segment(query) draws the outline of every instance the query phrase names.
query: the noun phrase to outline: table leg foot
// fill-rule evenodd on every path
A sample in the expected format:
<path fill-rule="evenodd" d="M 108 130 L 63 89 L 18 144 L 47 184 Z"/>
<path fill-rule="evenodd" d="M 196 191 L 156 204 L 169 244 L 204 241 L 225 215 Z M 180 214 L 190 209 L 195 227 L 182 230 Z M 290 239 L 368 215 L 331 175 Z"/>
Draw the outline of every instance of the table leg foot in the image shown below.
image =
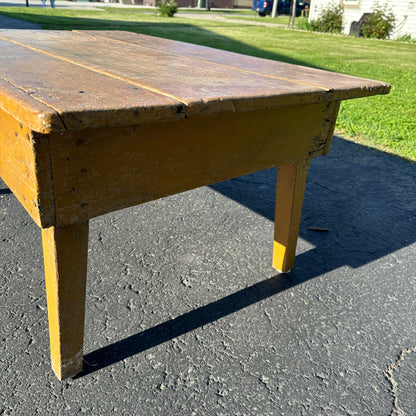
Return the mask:
<path fill-rule="evenodd" d="M 310 160 L 303 160 L 296 162 L 278 167 L 276 194 L 275 226 L 273 250 L 273 267 L 282 273 L 287 273 L 293 268 L 294 264 L 303 200 L 307 176 Z"/>
<path fill-rule="evenodd" d="M 42 238 L 43 244 L 48 311 L 50 342 L 52 368 L 60 380 L 73 376 L 81 371 L 83 366 L 83 347 L 86 279 L 87 271 L 88 243 L 88 222 L 66 226 L 59 226 L 42 229 Z"/>

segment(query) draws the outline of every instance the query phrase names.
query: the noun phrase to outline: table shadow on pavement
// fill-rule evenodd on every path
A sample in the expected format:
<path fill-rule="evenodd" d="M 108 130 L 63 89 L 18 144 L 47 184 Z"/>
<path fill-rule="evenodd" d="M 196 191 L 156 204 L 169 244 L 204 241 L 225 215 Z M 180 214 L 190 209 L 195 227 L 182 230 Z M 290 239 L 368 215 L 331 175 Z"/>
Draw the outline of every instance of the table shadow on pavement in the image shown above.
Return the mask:
<path fill-rule="evenodd" d="M 327 157 L 317 158 L 312 162 L 306 190 L 299 236 L 315 247 L 297 255 L 294 270 L 288 274 L 279 274 L 173 319 L 85 355 L 85 369 L 76 378 L 89 374 L 198 328 L 311 279 L 345 266 L 355 268 L 368 264 L 415 242 L 416 236 L 416 167 L 407 161 L 361 145 L 335 137 L 332 150 Z M 211 186 L 217 191 L 272 221 L 274 220 L 274 200 L 276 176 L 276 169 L 270 169 L 217 184 Z M 325 233 L 308 230 L 310 225 L 329 229 Z"/>

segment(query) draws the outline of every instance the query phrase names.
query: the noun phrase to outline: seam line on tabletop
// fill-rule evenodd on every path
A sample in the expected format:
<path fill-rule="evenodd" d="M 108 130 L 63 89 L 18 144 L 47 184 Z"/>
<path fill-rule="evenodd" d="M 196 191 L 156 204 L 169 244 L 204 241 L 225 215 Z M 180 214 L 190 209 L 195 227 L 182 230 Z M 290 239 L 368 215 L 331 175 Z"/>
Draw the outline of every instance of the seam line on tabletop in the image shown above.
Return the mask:
<path fill-rule="evenodd" d="M 4 37 L 0 35 L 0 39 L 13 43 L 33 51 L 38 52 L 69 63 L 83 68 L 102 75 L 125 82 L 129 84 L 134 85 L 157 94 L 162 95 L 166 97 L 174 99 L 179 102 L 187 106 L 190 104 L 181 98 L 171 94 L 166 93 L 155 88 L 150 87 L 134 81 L 116 75 L 110 72 L 101 70 L 97 68 L 75 61 L 74 60 L 50 53 L 42 49 L 27 45 L 21 42 Z"/>
<path fill-rule="evenodd" d="M 140 45 L 136 43 L 125 40 L 122 40 L 104 36 L 102 35 L 93 35 L 90 33 L 84 33 L 81 31 L 73 30 L 73 32 L 84 36 L 88 36 L 97 37 L 115 42 L 126 43 L 140 48 L 154 50 L 158 50 L 174 56 L 177 56 L 201 62 L 219 66 L 225 68 L 239 71 L 259 76 L 261 76 L 273 79 L 277 79 L 295 84 L 311 86 L 321 89 L 327 92 L 331 91 L 333 89 L 318 84 L 295 80 L 289 78 L 278 76 L 271 75 L 232 66 L 219 63 L 201 58 L 194 57 L 184 54 L 167 51 L 159 48 L 149 47 L 145 45 Z M 226 52 L 226 51 L 220 50 Z"/>

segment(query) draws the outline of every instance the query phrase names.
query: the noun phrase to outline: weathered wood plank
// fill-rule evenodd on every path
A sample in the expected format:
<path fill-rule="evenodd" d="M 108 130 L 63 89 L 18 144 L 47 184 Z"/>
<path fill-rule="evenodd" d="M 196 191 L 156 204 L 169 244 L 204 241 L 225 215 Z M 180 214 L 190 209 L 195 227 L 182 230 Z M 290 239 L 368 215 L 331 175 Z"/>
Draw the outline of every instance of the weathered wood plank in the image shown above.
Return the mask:
<path fill-rule="evenodd" d="M 37 51 L 41 56 L 47 55 L 93 71 L 96 76 L 103 75 L 123 80 L 128 83 L 174 98 L 186 104 L 189 113 L 198 115 L 216 113 L 220 111 L 243 111 L 252 110 L 252 100 L 256 101 L 257 109 L 266 109 L 314 102 L 325 101 L 327 97 L 326 92 L 323 88 L 282 79 L 276 79 L 226 66 L 208 62 L 202 62 L 186 56 L 174 54 L 144 45 L 124 43 L 122 48 L 115 47 L 114 41 L 101 37 L 87 36 L 76 33 L 40 31 L 36 36 L 28 36 L 25 31 L 8 33 L 7 38 L 29 48 L 32 52 Z M 43 99 L 49 103 L 49 98 L 46 93 Z M 51 73 L 56 64 L 51 62 Z"/>
<path fill-rule="evenodd" d="M 116 31 L 76 31 L 78 33 L 96 37 L 100 36 L 126 43 L 131 43 L 163 52 L 196 59 L 202 64 L 208 62 L 268 77 L 295 82 L 305 86 L 310 85 L 324 89 L 330 93 L 332 100 L 349 99 L 378 94 L 388 94 L 391 85 L 383 82 L 328 71 L 245 55 L 235 53 L 207 47 L 201 47 L 197 45 L 144 35 L 132 36 L 128 32 Z"/>
<path fill-rule="evenodd" d="M 2 52 L 1 65 L 1 77 L 5 80 L 2 85 L 3 89 L 11 91 L 11 95 L 16 95 L 16 91 L 25 93 L 34 100 L 25 103 L 25 108 L 14 108 L 14 114 L 18 119 L 28 104 L 32 113 L 36 112 L 36 107 L 43 108 L 47 106 L 48 117 L 58 119 L 50 122 L 49 131 L 55 127 L 59 129 L 92 128 L 97 126 L 135 124 L 143 122 L 158 121 L 185 117 L 181 111 L 183 103 L 172 98 L 146 90 L 134 84 L 110 77 L 6 41 L 0 39 L 0 48 Z M 39 127 L 39 117 L 30 120 L 33 130 L 48 131 L 48 126 L 44 123 Z M 4 99 L 10 100 L 5 90 L 3 94 Z M 29 121 L 27 115 L 24 120 Z"/>
<path fill-rule="evenodd" d="M 11 83 L 57 111 L 67 128 L 78 128 L 83 126 L 100 127 L 107 125 L 128 125 L 151 121 L 160 121 L 188 116 L 207 115 L 220 112 L 240 112 L 270 109 L 321 102 L 334 101 L 388 92 L 389 86 L 384 83 L 261 59 L 174 41 L 122 32 L 111 32 L 21 31 L 17 30 L 0 32 L 0 46 L 4 52 L 2 63 L 2 73 Z M 25 71 L 27 61 L 34 63 Z M 77 79 L 77 88 L 73 88 L 73 79 Z"/>

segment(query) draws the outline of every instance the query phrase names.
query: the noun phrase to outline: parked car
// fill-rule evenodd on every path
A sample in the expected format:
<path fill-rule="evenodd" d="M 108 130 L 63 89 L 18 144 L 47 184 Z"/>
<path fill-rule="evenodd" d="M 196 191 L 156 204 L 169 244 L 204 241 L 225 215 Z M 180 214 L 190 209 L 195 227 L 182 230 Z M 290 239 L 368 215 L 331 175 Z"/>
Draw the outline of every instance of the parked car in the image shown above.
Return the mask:
<path fill-rule="evenodd" d="M 273 5 L 273 1 L 265 0 L 254 0 L 253 3 L 252 10 L 256 12 L 261 16 L 265 16 L 271 14 Z"/>
<path fill-rule="evenodd" d="M 253 3 L 252 10 L 256 12 L 261 16 L 265 16 L 271 14 L 273 6 L 273 0 L 254 0 Z M 292 0 L 278 0 L 277 7 L 277 15 L 284 14 L 290 15 L 291 11 Z M 308 4 L 300 0 L 296 0 L 296 16 L 300 16 L 302 12 Z"/>

